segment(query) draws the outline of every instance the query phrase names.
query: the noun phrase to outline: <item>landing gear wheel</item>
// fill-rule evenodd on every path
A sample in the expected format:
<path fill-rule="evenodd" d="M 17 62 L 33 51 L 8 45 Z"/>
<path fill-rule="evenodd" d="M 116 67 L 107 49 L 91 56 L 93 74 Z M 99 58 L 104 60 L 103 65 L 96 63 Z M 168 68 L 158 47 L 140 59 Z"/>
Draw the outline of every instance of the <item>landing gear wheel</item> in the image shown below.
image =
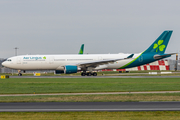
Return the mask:
<path fill-rule="evenodd" d="M 86 74 L 87 73 L 83 72 L 82 71 L 81 76 L 85 76 Z"/>
<path fill-rule="evenodd" d="M 91 76 L 92 75 L 90 71 L 89 73 L 88 71 L 87 76 Z"/>
<path fill-rule="evenodd" d="M 22 74 L 20 73 L 18 73 L 18 76 L 22 76 Z"/>
<path fill-rule="evenodd" d="M 91 75 L 96 76 L 97 76 L 97 73 L 95 72 Z"/>

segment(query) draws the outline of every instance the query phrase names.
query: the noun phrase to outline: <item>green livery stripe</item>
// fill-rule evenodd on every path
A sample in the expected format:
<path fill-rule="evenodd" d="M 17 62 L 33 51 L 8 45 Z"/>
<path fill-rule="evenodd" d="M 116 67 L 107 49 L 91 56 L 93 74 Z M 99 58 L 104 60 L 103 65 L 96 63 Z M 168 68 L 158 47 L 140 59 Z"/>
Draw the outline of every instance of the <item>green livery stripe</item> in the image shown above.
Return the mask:
<path fill-rule="evenodd" d="M 142 52 L 139 56 L 130 62 L 123 66 L 118 69 L 122 69 L 126 67 L 132 63 L 140 57 L 144 52 Z"/>

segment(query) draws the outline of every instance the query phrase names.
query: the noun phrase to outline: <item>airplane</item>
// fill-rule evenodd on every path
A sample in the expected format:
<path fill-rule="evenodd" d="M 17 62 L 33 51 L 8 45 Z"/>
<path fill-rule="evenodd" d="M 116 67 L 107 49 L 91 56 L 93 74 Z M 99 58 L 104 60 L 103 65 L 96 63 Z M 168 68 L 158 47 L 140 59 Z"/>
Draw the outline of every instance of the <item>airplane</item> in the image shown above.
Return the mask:
<path fill-rule="evenodd" d="M 92 76 L 97 76 L 97 73 L 92 71 L 95 71 L 105 69 L 122 69 L 134 67 L 146 64 L 165 58 L 169 57 L 174 54 L 176 54 L 177 53 L 172 53 L 168 54 L 164 53 L 167 47 L 170 38 L 173 31 L 169 30 L 170 31 L 164 31 L 149 47 L 149 48 L 142 52 L 137 54 L 84 54 L 80 55 L 78 54 L 46 55 L 23 55 L 11 57 L 9 58 L 4 62 L 1 64 L 6 67 L 19 70 L 59 70 L 64 73 L 67 74 L 76 73 L 82 70 L 81 75 L 82 76 L 89 76 L 94 75 Z M 22 77 L 22 75 L 19 71 L 18 75 Z"/>

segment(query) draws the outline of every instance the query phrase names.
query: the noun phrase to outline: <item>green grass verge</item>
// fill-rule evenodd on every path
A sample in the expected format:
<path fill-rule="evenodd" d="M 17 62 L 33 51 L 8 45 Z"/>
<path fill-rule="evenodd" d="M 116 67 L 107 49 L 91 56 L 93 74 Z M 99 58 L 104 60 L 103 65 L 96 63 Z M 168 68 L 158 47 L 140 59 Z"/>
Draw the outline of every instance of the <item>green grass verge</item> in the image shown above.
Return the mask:
<path fill-rule="evenodd" d="M 180 93 L 167 93 L 163 94 L 129 94 L 111 95 L 65 95 L 41 96 L 8 96 L 0 97 L 0 102 L 130 102 L 147 101 L 180 101 Z"/>
<path fill-rule="evenodd" d="M 17 94 L 22 93 L 20 94 L 37 93 L 76 93 L 97 92 L 118 92 L 123 91 L 121 92 L 129 91 L 127 92 L 140 91 L 179 91 L 180 89 L 180 79 L 178 78 L 11 78 L 9 79 L 0 79 L 0 94 Z"/>
<path fill-rule="evenodd" d="M 148 111 L 150 112 L 1 112 L 0 115 L 0 119 L 3 120 L 42 120 L 64 120 L 180 120 L 180 111 L 152 111 L 154 112 Z"/>

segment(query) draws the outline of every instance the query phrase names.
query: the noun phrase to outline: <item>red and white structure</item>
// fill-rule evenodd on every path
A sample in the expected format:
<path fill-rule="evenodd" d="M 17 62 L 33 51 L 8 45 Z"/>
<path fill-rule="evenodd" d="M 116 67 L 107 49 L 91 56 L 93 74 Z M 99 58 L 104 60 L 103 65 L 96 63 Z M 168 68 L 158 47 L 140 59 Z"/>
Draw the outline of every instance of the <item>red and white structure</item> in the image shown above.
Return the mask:
<path fill-rule="evenodd" d="M 156 61 L 152 63 L 140 66 L 132 68 L 122 69 L 112 69 L 114 70 L 110 69 L 105 69 L 101 71 L 131 71 L 146 70 L 170 70 L 169 67 L 170 67 L 167 60 L 158 60 L 160 61 Z"/>

